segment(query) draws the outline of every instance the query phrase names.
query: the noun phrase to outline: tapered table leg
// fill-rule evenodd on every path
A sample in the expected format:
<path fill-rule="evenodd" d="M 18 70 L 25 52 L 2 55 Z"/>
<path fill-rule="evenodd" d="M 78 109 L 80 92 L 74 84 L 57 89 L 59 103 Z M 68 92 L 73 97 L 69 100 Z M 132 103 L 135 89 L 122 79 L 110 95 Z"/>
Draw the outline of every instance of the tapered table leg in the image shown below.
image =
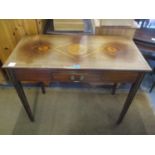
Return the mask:
<path fill-rule="evenodd" d="M 21 101 L 21 102 L 25 109 L 30 120 L 33 121 L 34 121 L 34 118 L 31 110 L 29 105 L 25 94 L 21 83 L 20 81 L 17 81 L 16 77 L 13 70 L 11 69 L 7 69 L 7 73 L 8 73 L 10 79 L 14 86 Z"/>
<path fill-rule="evenodd" d="M 124 117 L 128 110 L 128 109 L 130 106 L 133 100 L 134 96 L 135 96 L 138 89 L 143 79 L 144 75 L 144 73 L 139 73 L 139 74 L 136 80 L 132 85 L 130 89 L 129 93 L 124 104 L 123 108 L 117 121 L 116 124 L 120 124 L 122 121 Z"/>

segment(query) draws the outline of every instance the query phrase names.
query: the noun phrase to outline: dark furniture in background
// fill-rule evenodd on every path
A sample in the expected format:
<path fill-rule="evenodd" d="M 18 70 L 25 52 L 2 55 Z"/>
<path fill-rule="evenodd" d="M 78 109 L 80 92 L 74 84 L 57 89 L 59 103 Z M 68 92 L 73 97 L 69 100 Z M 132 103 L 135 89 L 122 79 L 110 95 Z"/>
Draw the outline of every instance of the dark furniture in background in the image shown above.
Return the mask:
<path fill-rule="evenodd" d="M 144 56 L 145 58 L 152 68 L 152 73 L 150 74 L 155 74 L 155 29 L 153 28 L 147 28 L 147 25 L 144 24 L 142 28 L 138 29 L 137 30 L 135 35 L 134 40 L 136 44 Z M 151 92 L 155 85 L 155 81 L 154 81 L 150 89 L 150 93 Z"/>
<path fill-rule="evenodd" d="M 145 27 L 149 26 L 150 19 L 135 19 L 135 20 L 138 24 L 142 24 L 139 26 L 142 28 L 147 28 Z"/>

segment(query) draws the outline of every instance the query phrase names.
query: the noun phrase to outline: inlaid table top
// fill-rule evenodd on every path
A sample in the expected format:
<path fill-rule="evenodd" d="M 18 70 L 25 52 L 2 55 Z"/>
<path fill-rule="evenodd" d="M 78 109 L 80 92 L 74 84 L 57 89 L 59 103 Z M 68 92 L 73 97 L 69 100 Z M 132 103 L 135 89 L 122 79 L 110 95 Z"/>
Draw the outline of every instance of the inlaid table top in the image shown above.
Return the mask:
<path fill-rule="evenodd" d="M 82 35 L 34 35 L 30 36 L 27 36 L 21 39 L 11 54 L 6 62 L 3 66 L 5 68 L 36 68 L 63 69 L 61 68 L 68 69 L 88 69 L 109 70 L 145 71 L 150 71 L 151 69 L 136 46 L 133 41 L 126 38 L 115 36 L 102 36 L 88 35 L 90 36 Z"/>

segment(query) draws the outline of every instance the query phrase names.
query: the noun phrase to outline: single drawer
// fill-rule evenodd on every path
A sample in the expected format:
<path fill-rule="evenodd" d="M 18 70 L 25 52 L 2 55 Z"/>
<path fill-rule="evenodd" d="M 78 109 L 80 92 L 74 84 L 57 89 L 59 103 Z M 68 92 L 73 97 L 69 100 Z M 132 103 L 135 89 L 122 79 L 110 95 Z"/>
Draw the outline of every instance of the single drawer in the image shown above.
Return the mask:
<path fill-rule="evenodd" d="M 115 82 L 134 82 L 138 74 L 137 72 L 116 71 L 77 71 L 58 71 L 56 72 L 52 70 L 48 69 L 16 69 L 15 72 L 17 80 L 24 81 L 37 81 L 62 82 L 73 82 L 98 83 L 103 83 L 108 82 L 106 83 Z"/>
<path fill-rule="evenodd" d="M 132 72 L 114 71 L 109 71 L 95 72 L 91 71 L 93 72 L 65 72 L 52 73 L 52 79 L 53 81 L 64 82 L 78 82 L 99 83 L 108 82 L 106 83 L 115 82 L 131 82 L 135 81 L 136 77 L 137 77 L 138 73 Z"/>

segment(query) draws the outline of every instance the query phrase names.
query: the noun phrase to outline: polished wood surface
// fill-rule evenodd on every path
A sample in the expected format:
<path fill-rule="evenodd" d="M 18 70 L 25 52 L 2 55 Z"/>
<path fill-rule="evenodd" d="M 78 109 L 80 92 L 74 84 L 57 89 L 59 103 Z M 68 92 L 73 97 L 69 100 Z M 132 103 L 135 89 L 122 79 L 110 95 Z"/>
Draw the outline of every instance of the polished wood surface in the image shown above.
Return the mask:
<path fill-rule="evenodd" d="M 96 70 L 131 71 L 149 71 L 151 70 L 149 66 L 136 46 L 132 40 L 126 38 L 115 36 L 91 36 L 81 35 L 77 36 L 73 35 L 34 35 L 28 36 L 23 38 L 18 44 L 12 53 L 9 58 L 3 66 L 5 68 L 31 68 L 54 69 L 69 69 L 92 70 L 92 69 Z"/>

